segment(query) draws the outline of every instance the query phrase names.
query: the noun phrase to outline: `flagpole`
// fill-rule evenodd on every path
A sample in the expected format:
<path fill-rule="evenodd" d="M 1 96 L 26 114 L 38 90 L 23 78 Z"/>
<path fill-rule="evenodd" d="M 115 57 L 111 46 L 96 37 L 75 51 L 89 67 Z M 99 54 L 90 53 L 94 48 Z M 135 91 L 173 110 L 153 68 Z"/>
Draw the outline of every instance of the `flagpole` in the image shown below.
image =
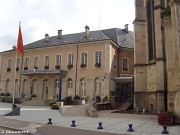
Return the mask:
<path fill-rule="evenodd" d="M 16 53 L 15 62 L 14 75 L 14 81 L 13 94 L 12 106 L 12 110 L 14 110 L 14 100 L 15 88 L 16 88 L 15 85 L 16 73 L 17 59 L 17 50 Z M 17 46 L 16 47 L 17 49 Z"/>
<path fill-rule="evenodd" d="M 15 86 L 16 72 L 17 60 L 18 44 L 17 42 L 16 49 L 17 49 L 16 52 L 15 62 L 14 73 L 14 81 L 13 94 L 12 106 L 12 110 L 14 110 L 14 104 L 15 106 L 14 101 L 15 96 L 14 98 L 15 90 L 16 87 Z M 21 22 L 19 20 L 19 31 L 20 29 L 20 24 Z M 19 40 L 19 34 L 20 30 L 18 33 L 18 42 Z"/>

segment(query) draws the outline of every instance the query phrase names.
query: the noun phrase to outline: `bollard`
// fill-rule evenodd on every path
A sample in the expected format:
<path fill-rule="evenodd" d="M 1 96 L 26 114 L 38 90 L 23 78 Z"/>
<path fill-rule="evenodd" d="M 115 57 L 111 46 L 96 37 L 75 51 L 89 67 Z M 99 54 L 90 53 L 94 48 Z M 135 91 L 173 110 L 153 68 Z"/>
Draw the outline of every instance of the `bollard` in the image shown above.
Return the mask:
<path fill-rule="evenodd" d="M 75 122 L 75 120 L 72 120 L 72 124 L 71 127 L 76 127 Z"/>
<path fill-rule="evenodd" d="M 167 130 L 167 126 L 163 126 L 163 129 L 162 134 L 169 134 L 169 132 Z"/>
<path fill-rule="evenodd" d="M 98 125 L 97 129 L 103 129 L 102 124 L 102 122 L 99 122 L 99 127 Z"/>
<path fill-rule="evenodd" d="M 132 124 L 129 124 L 129 129 L 127 131 L 131 132 L 135 131 L 132 129 Z"/>
<path fill-rule="evenodd" d="M 54 124 L 51 122 L 52 118 L 47 119 L 50 121 L 46 124 Z"/>

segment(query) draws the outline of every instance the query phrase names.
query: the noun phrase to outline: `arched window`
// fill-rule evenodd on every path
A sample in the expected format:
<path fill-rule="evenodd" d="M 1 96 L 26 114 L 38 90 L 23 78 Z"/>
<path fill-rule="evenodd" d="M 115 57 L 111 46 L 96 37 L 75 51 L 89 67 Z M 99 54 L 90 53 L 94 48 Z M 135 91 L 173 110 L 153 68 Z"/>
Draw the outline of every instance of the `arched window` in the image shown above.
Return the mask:
<path fill-rule="evenodd" d="M 17 62 L 16 68 L 18 68 L 19 70 L 20 66 L 20 59 L 18 57 Z"/>
<path fill-rule="evenodd" d="M 96 51 L 95 54 L 95 63 L 101 63 L 101 52 L 100 51 Z"/>
<path fill-rule="evenodd" d="M 60 85 L 59 78 L 56 78 L 54 82 L 54 95 L 57 94 L 55 95 L 59 94 L 59 87 Z"/>
<path fill-rule="evenodd" d="M 11 69 L 12 67 L 12 59 L 9 59 L 8 62 L 8 68 Z"/>
<path fill-rule="evenodd" d="M 35 95 L 37 94 L 37 79 L 34 79 L 32 83 L 33 83 L 32 86 L 32 94 Z"/>
<path fill-rule="evenodd" d="M 99 77 L 94 80 L 95 96 L 101 95 L 101 79 Z"/>
<path fill-rule="evenodd" d="M 87 64 L 87 54 L 88 53 L 85 52 L 81 53 L 81 64 Z"/>
<path fill-rule="evenodd" d="M 67 81 L 67 95 L 70 96 L 72 95 L 73 82 L 71 78 L 68 78 Z"/>
<path fill-rule="evenodd" d="M 50 56 L 45 56 L 45 58 L 44 69 L 49 69 L 50 63 Z"/>
<path fill-rule="evenodd" d="M 48 96 L 48 79 L 44 79 L 43 82 L 43 88 L 42 95 L 42 99 L 45 99 L 46 97 L 47 94 Z"/>
<path fill-rule="evenodd" d="M 85 78 L 81 78 L 80 81 L 80 95 L 81 97 L 85 97 L 86 95 L 86 79 Z"/>
<path fill-rule="evenodd" d="M 39 57 L 34 57 L 34 68 L 37 69 L 38 69 L 39 65 Z"/>
<path fill-rule="evenodd" d="M 15 79 L 15 93 L 18 93 L 18 79 Z"/>
<path fill-rule="evenodd" d="M 27 80 L 25 78 L 22 83 L 22 93 L 25 93 L 27 84 Z"/>
<path fill-rule="evenodd" d="M 74 57 L 75 56 L 71 53 L 69 54 L 68 55 L 68 64 L 69 64 L 73 65 Z"/>
<path fill-rule="evenodd" d="M 25 58 L 24 66 L 24 70 L 28 70 L 29 62 L 29 58 Z"/>
<path fill-rule="evenodd" d="M 62 60 L 61 55 L 56 55 L 56 66 L 60 66 L 61 68 L 61 62 Z"/>
<path fill-rule="evenodd" d="M 10 83 L 10 80 L 8 78 L 6 81 L 5 89 L 5 93 L 8 93 L 9 91 L 9 89 L 10 85 L 9 87 Z"/>

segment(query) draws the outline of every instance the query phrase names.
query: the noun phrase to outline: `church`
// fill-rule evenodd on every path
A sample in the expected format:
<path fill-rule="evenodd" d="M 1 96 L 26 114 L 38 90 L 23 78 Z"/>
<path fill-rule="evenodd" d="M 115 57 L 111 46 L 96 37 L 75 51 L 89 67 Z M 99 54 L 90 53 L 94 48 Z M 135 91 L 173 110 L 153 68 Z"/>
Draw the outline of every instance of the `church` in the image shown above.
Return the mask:
<path fill-rule="evenodd" d="M 135 10 L 134 31 L 135 37 L 134 44 L 135 42 L 134 51 L 134 73 L 135 79 L 134 104 L 134 108 L 138 108 L 141 109 L 146 108 L 149 110 L 168 110 L 173 111 L 180 116 L 180 0 L 135 0 Z"/>

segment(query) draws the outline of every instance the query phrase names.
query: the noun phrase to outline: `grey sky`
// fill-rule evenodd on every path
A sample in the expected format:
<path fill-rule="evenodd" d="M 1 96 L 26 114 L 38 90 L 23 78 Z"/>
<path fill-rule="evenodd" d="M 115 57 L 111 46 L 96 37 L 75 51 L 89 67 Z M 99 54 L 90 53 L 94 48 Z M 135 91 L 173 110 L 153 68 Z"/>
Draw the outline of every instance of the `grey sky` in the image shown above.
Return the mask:
<path fill-rule="evenodd" d="M 0 52 L 11 49 L 13 45 L 16 45 L 17 41 L 19 20 L 21 23 L 21 27 L 24 45 L 31 42 L 44 38 L 45 33 L 49 33 L 49 36 L 53 36 L 57 35 L 57 30 L 62 29 L 64 34 L 84 32 L 85 25 L 88 25 L 90 28 L 90 30 L 99 30 L 99 12 L 100 14 L 100 29 L 105 29 L 117 27 L 123 29 L 125 24 L 129 24 L 129 29 L 133 32 L 133 25 L 132 23 L 135 18 L 134 7 L 134 0 L 0 0 L 0 47 Z"/>

